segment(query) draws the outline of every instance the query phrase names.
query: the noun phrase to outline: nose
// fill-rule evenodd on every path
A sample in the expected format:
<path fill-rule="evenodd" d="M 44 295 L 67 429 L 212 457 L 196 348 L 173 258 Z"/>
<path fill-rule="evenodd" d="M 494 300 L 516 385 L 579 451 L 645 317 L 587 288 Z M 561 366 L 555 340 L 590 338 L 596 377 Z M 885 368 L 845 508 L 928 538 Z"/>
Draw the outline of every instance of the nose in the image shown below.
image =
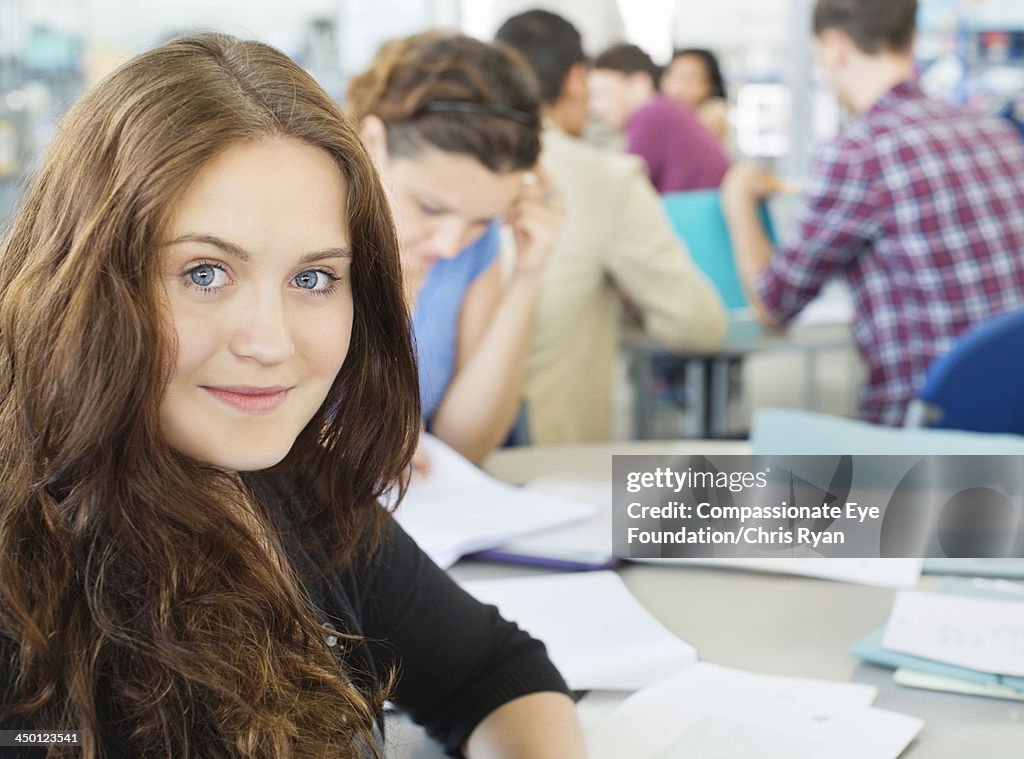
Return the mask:
<path fill-rule="evenodd" d="M 239 299 L 237 312 L 233 315 L 235 325 L 229 343 L 229 349 L 236 357 L 253 360 L 264 365 L 280 364 L 295 354 L 295 347 L 283 292 L 271 292 L 269 288 L 252 290 L 251 297 Z"/>
<path fill-rule="evenodd" d="M 457 256 L 472 240 L 468 224 L 457 218 L 448 218 L 437 222 L 431 230 L 428 243 L 430 251 L 432 254 L 444 259 L 451 259 Z"/>

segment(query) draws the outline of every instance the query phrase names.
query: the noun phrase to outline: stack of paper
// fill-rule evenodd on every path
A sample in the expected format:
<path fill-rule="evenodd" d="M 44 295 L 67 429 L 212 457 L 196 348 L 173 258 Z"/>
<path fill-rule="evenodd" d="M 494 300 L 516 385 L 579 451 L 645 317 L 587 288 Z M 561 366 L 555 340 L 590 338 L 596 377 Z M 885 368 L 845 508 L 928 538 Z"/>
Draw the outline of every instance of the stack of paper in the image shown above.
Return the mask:
<path fill-rule="evenodd" d="M 608 480 L 578 480 L 542 478 L 529 482 L 526 489 L 532 493 L 553 495 L 598 505 L 598 511 L 585 521 L 515 539 L 482 554 L 482 558 L 570 569 L 590 569 L 611 567 L 618 562 L 612 551 L 612 486 Z M 640 562 L 658 564 L 690 564 L 792 574 L 881 587 L 912 588 L 920 581 L 922 559 L 893 559 L 807 558 L 785 557 L 772 559 L 739 559 L 717 558 L 635 560 Z"/>
<path fill-rule="evenodd" d="M 573 690 L 633 690 L 644 687 L 697 663 L 697 654 L 693 647 L 674 636 L 641 606 L 615 573 L 606 571 L 578 574 L 550 575 L 521 578 L 465 582 L 463 587 L 481 601 L 495 605 L 506 619 L 510 619 L 545 643 L 550 657 Z"/>
<path fill-rule="evenodd" d="M 586 520 L 599 509 L 595 505 L 562 497 L 529 492 L 499 482 L 474 466 L 436 438 L 424 434 L 421 445 L 430 462 L 430 474 L 414 478 L 403 501 L 396 512 L 396 519 L 437 564 L 446 568 L 454 564 L 461 556 L 497 546 L 514 538 Z"/>
<path fill-rule="evenodd" d="M 938 592 L 901 592 L 897 597 L 887 625 L 857 642 L 852 653 L 869 662 L 897 669 L 893 681 L 909 686 L 987 696 L 1024 700 L 1024 585 L 1002 581 L 950 579 Z"/>
<path fill-rule="evenodd" d="M 754 674 L 703 663 L 632 695 L 610 716 L 603 728 L 587 736 L 591 759 L 688 759 L 695 757 L 718 759 L 895 759 L 923 727 L 922 720 L 870 707 L 877 694 L 871 686 Z"/>
<path fill-rule="evenodd" d="M 585 521 L 507 542 L 495 549 L 483 552 L 480 557 L 485 559 L 543 566 L 560 569 L 586 570 L 610 568 L 620 561 L 613 556 L 612 539 L 612 484 L 605 480 L 582 480 L 539 478 L 526 484 L 527 492 L 558 496 L 593 504 L 597 507 L 596 513 Z"/>

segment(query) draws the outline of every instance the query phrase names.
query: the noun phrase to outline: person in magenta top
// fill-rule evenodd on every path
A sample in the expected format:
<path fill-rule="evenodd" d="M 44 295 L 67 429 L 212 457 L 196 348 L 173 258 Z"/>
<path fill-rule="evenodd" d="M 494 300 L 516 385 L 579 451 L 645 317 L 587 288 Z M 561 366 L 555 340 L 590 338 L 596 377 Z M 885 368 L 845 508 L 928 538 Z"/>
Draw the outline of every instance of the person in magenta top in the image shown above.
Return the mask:
<path fill-rule="evenodd" d="M 628 151 L 641 157 L 645 162 L 652 182 L 660 193 L 718 188 L 729 167 L 729 161 L 718 139 L 701 122 L 692 108 L 658 93 L 659 68 L 643 50 L 634 45 L 621 44 L 608 49 L 595 59 L 589 79 L 591 114 L 607 125 L 625 131 Z"/>

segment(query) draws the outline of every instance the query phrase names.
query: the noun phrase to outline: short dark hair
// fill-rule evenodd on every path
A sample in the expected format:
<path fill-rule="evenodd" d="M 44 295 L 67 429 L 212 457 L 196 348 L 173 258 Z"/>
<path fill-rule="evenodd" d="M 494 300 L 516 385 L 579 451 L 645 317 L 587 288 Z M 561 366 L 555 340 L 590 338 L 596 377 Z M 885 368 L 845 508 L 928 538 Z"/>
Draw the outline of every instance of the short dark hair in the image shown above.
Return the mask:
<path fill-rule="evenodd" d="M 844 32 L 862 52 L 869 54 L 884 52 L 907 52 L 913 44 L 918 6 L 917 0 L 817 0 L 813 15 L 813 31 L 816 37 L 827 29 L 834 28 Z"/>
<path fill-rule="evenodd" d="M 517 50 L 533 68 L 539 83 L 543 102 L 549 105 L 558 101 L 565 80 L 574 65 L 586 62 L 579 31 L 571 23 L 559 15 L 543 10 L 531 10 L 511 17 L 505 21 L 497 31 L 494 39 Z"/>
<path fill-rule="evenodd" d="M 639 72 L 645 72 L 649 74 L 654 86 L 658 86 L 662 70 L 650 57 L 646 52 L 636 45 L 628 44 L 618 44 L 607 49 L 598 56 L 593 63 L 593 69 L 607 69 L 617 71 L 629 75 Z"/>
<path fill-rule="evenodd" d="M 716 56 L 710 50 L 701 48 L 674 49 L 672 59 L 673 63 L 679 58 L 689 56 L 700 60 L 705 69 L 710 88 L 710 96 L 727 99 L 727 92 L 720 66 Z"/>

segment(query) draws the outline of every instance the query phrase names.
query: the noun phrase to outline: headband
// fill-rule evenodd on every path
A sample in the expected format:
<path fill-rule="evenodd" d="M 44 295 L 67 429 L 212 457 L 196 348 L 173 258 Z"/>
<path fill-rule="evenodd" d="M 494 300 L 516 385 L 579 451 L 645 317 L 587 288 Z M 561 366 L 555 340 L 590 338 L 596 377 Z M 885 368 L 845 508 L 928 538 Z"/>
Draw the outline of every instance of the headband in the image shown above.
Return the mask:
<path fill-rule="evenodd" d="M 531 129 L 536 129 L 539 124 L 537 117 L 524 111 L 500 105 L 491 105 L 468 101 L 437 100 L 427 102 L 419 107 L 413 114 L 413 119 L 428 113 L 455 113 L 491 115 L 513 121 Z"/>

